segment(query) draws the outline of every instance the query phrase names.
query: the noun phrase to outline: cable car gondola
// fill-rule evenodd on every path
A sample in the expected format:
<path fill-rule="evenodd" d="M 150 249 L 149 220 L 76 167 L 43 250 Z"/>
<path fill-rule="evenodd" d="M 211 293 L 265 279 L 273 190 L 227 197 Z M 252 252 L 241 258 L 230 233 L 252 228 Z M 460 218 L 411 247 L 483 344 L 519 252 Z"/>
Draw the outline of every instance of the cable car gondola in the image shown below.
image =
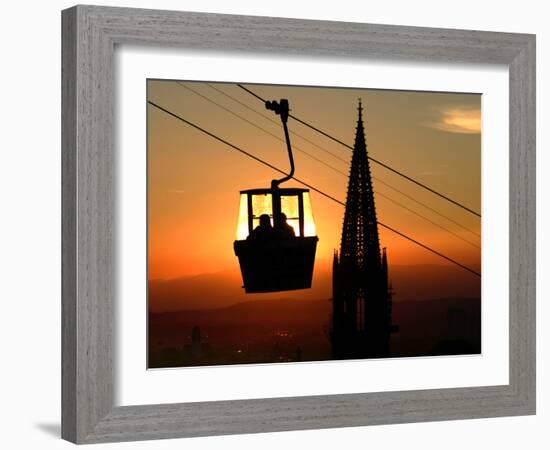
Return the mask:
<path fill-rule="evenodd" d="M 239 260 L 244 289 L 246 293 L 262 293 L 311 288 L 317 240 L 308 189 L 298 188 L 280 188 L 280 184 L 291 179 L 294 174 L 294 162 L 287 125 L 289 110 L 288 100 L 282 98 L 280 102 L 272 101 L 266 102 L 266 108 L 280 115 L 285 135 L 290 164 L 290 173 L 281 179 L 272 180 L 270 188 L 251 189 L 240 191 L 240 206 L 237 239 L 234 243 L 234 251 Z"/>

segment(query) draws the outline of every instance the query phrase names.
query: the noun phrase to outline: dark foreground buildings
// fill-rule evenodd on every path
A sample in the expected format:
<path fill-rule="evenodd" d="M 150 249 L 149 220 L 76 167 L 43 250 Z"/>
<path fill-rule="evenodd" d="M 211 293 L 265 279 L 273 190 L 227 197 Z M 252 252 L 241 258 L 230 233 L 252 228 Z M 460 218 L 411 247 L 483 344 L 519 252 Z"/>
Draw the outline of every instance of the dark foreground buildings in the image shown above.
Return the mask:
<path fill-rule="evenodd" d="M 331 338 L 334 359 L 365 358 L 385 357 L 389 355 L 389 343 L 391 328 L 391 291 L 388 281 L 388 271 L 387 258 L 385 248 L 381 256 L 374 196 L 364 132 L 361 101 L 359 102 L 357 127 L 350 171 L 342 233 L 340 252 L 335 252 L 333 266 L 333 300 Z"/>

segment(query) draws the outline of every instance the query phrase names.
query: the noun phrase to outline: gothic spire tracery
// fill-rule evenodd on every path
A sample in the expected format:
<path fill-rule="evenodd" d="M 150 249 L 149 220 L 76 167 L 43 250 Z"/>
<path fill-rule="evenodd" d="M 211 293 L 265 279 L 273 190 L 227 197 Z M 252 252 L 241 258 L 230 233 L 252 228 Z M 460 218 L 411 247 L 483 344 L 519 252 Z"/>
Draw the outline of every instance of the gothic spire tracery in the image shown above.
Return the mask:
<path fill-rule="evenodd" d="M 391 299 L 388 284 L 387 252 L 381 257 L 374 194 L 369 163 L 363 118 L 363 106 L 360 99 L 358 105 L 358 115 L 347 190 L 347 196 L 341 237 L 340 252 L 334 254 L 333 269 L 333 282 L 332 343 L 334 357 L 338 359 L 364 357 L 381 357 L 389 355 L 389 340 L 391 317 Z"/>

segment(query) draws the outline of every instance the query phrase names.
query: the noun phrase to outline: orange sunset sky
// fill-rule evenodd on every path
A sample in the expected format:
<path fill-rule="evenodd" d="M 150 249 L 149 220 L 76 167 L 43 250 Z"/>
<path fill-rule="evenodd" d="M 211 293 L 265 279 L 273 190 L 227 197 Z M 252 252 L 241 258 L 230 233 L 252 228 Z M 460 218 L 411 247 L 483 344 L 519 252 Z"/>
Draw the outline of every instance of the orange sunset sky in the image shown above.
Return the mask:
<path fill-rule="evenodd" d="M 240 190 L 259 187 L 269 187 L 270 179 L 281 177 L 268 168 L 181 122 L 148 104 L 148 280 L 167 280 L 204 274 L 238 270 L 238 261 L 232 251 L 236 232 Z M 292 113 L 352 146 L 354 141 L 358 99 L 362 98 L 368 154 L 443 193 L 476 211 L 481 211 L 481 95 L 309 87 L 274 86 L 246 84 L 249 88 L 265 99 L 289 99 Z M 259 101 L 234 84 L 148 80 L 148 99 L 284 170 L 289 167 L 280 120 Z M 480 219 L 406 181 L 371 162 L 378 220 L 397 229 L 476 270 L 480 268 Z M 351 151 L 289 118 L 289 127 L 291 135 L 296 165 L 295 176 L 345 202 Z M 319 240 L 314 278 L 329 270 L 333 251 L 339 247 L 344 207 L 311 191 L 312 208 Z M 380 227 L 380 247 L 387 247 L 390 265 L 433 265 L 450 266 L 448 262 Z M 422 202 L 466 227 L 468 231 L 413 201 L 408 196 Z M 207 100 L 212 100 L 272 133 L 274 137 Z M 459 238 L 436 226 L 431 221 L 443 225 Z M 479 284 L 479 277 L 466 274 L 472 282 Z M 294 180 L 283 187 L 300 186 Z M 261 113 L 265 118 L 246 108 L 243 104 Z M 315 146 L 311 142 L 334 154 L 333 156 Z M 417 216 L 411 210 L 425 216 L 429 221 Z M 308 156 L 305 152 L 321 160 L 324 164 Z M 244 104 L 237 103 L 224 93 Z"/>

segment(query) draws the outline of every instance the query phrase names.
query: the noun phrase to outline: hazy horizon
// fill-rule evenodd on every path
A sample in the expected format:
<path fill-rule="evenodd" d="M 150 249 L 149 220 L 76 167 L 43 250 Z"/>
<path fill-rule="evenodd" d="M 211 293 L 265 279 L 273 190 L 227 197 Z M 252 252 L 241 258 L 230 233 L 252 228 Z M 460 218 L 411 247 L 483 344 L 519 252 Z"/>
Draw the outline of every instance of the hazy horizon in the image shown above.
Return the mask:
<path fill-rule="evenodd" d="M 318 265 L 311 289 L 278 292 L 265 294 L 245 294 L 241 286 L 240 272 L 238 267 L 214 272 L 185 276 L 172 279 L 150 279 L 148 284 L 149 288 L 149 308 L 152 312 L 218 308 L 248 301 L 282 299 L 297 300 L 309 300 L 328 299 L 332 297 L 331 272 L 331 263 L 320 264 L 317 260 Z M 390 266 L 389 271 L 394 287 L 393 302 L 439 298 L 480 298 L 480 290 L 476 284 L 470 282 L 471 274 L 451 265 L 425 264 L 399 264 Z"/>

